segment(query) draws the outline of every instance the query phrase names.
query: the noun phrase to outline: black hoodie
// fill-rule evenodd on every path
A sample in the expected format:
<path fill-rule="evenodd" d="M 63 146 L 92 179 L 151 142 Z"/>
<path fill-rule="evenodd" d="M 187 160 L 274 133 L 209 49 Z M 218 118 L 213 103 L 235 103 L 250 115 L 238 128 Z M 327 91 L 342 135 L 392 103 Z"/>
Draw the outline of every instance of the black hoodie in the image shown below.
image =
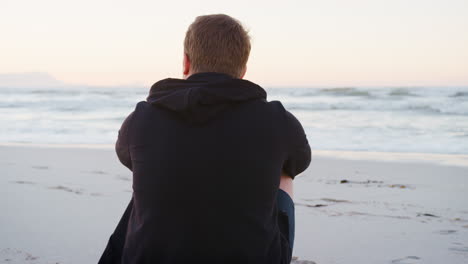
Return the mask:
<path fill-rule="evenodd" d="M 293 177 L 305 170 L 310 163 L 311 153 L 303 128 L 296 118 L 277 101 L 266 102 L 266 93 L 261 87 L 251 82 L 216 73 L 201 73 L 190 76 L 187 80 L 166 79 L 152 85 L 147 101 L 138 103 L 134 112 L 129 115 L 120 129 L 116 149 L 120 161 L 133 172 L 133 197 L 127 209 L 101 258 L 100 263 L 253 263 L 257 264 L 289 263 L 291 254 L 287 238 L 282 235 L 278 227 L 278 211 L 276 199 L 281 171 Z"/>

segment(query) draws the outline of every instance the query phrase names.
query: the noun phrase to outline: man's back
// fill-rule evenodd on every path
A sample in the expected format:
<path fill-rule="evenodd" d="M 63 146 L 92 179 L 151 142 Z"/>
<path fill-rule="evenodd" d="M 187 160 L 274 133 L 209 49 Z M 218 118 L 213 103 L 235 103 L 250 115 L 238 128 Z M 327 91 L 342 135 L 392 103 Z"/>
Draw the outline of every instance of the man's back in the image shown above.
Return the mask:
<path fill-rule="evenodd" d="M 301 126 L 278 102 L 267 102 L 262 88 L 250 82 L 231 78 L 224 74 L 206 73 L 194 75 L 187 80 L 169 79 L 154 85 L 147 102 L 141 102 L 122 127 L 117 148 L 120 160 L 133 170 L 133 209 L 130 216 L 123 255 L 123 263 L 225 263 L 229 261 L 236 263 L 278 263 L 289 254 L 287 238 L 282 235 L 277 224 L 278 212 L 276 200 L 282 170 L 293 176 L 305 169 L 310 161 L 310 150 Z"/>
<path fill-rule="evenodd" d="M 291 259 L 294 237 L 294 204 L 290 196 L 292 192 L 292 179 L 310 164 L 311 153 L 303 128 L 296 118 L 284 109 L 280 102 L 267 102 L 266 93 L 260 86 L 242 79 L 246 72 L 251 47 L 249 34 L 239 22 L 228 15 L 217 14 L 197 17 L 187 30 L 184 42 L 183 71 L 184 79 L 166 79 L 158 82 L 152 86 L 146 102 L 140 102 L 121 127 L 116 149 L 120 161 L 133 171 L 133 197 L 109 242 L 99 264 L 118 263 L 132 264 L 151 263 L 250 263 L 261 264 L 288 263 Z"/>

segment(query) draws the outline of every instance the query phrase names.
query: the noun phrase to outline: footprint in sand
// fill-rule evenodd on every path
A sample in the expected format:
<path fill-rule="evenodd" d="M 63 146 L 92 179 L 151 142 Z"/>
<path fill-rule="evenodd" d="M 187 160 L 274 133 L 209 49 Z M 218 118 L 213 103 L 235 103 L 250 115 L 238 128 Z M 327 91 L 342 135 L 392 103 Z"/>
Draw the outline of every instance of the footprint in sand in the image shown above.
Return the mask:
<path fill-rule="evenodd" d="M 438 231 L 435 232 L 442 235 L 447 235 L 457 233 L 457 231 L 455 230 L 440 230 Z"/>
<path fill-rule="evenodd" d="M 330 198 L 323 198 L 320 200 L 326 201 L 324 202 L 339 203 L 351 203 L 351 202 L 347 200 L 343 200 Z"/>
<path fill-rule="evenodd" d="M 79 195 L 81 195 L 85 193 L 83 189 L 73 189 L 65 186 L 59 185 L 55 186 L 48 187 L 48 189 L 57 190 L 61 190 L 66 192 L 73 193 Z M 91 192 L 93 193 L 89 193 L 89 195 L 95 197 L 104 196 L 104 194 L 97 192 Z"/>
<path fill-rule="evenodd" d="M 391 263 L 396 264 L 415 264 L 420 263 L 421 258 L 420 258 L 416 256 L 407 256 L 407 257 L 399 259 L 392 260 Z"/>
<path fill-rule="evenodd" d="M 55 186 L 49 187 L 49 189 L 60 190 L 68 192 L 73 193 L 80 195 L 84 192 L 83 191 L 78 189 L 73 189 L 65 186 L 57 185 L 59 186 Z"/>
<path fill-rule="evenodd" d="M 36 184 L 35 182 L 27 181 L 17 180 L 19 181 L 13 181 L 10 183 L 23 184 L 28 184 L 32 185 Z"/>
<path fill-rule="evenodd" d="M 329 205 L 321 204 L 310 204 L 296 203 L 298 202 L 294 203 L 296 207 L 297 206 L 312 207 L 316 208 L 321 207 L 325 207 Z"/>
<path fill-rule="evenodd" d="M 441 217 L 433 214 L 427 213 L 419 213 L 418 212 L 417 217 L 430 217 L 439 218 Z"/>
<path fill-rule="evenodd" d="M 351 203 L 350 201 L 346 200 L 342 200 L 330 198 L 323 198 L 319 200 L 326 202 L 325 204 L 323 203 L 314 204 L 306 203 L 296 203 L 294 204 L 298 206 L 313 207 L 317 208 L 320 207 L 324 207 L 335 204 L 340 203 Z M 318 201 L 315 199 L 303 199 L 303 200 L 308 202 L 311 201 Z"/>
<path fill-rule="evenodd" d="M 103 174 L 107 174 L 107 172 L 100 170 L 93 170 L 95 171 L 90 171 L 91 173 L 105 175 Z"/>
<path fill-rule="evenodd" d="M 299 260 L 298 257 L 292 257 L 291 264 L 316 264 L 316 262 L 307 260 Z"/>
<path fill-rule="evenodd" d="M 108 173 L 102 170 L 89 170 L 91 171 L 85 170 L 79 171 L 82 173 L 91 174 L 95 174 L 104 175 L 108 174 Z"/>
<path fill-rule="evenodd" d="M 118 179 L 124 181 L 131 181 L 131 178 L 124 176 L 119 175 L 115 177 Z"/>
<path fill-rule="evenodd" d="M 32 168 L 42 170 L 46 170 L 50 168 L 47 166 L 32 166 Z"/>
<path fill-rule="evenodd" d="M 6 248 L 0 251 L 0 263 L 37 263 L 35 262 L 28 262 L 30 261 L 34 261 L 38 259 L 39 257 L 33 255 L 27 252 L 22 251 L 22 250 Z"/>
<path fill-rule="evenodd" d="M 451 243 L 457 246 L 448 248 L 449 251 L 453 253 L 460 254 L 465 255 L 463 256 L 468 256 L 468 247 L 463 246 L 463 244 L 458 242 Z"/>

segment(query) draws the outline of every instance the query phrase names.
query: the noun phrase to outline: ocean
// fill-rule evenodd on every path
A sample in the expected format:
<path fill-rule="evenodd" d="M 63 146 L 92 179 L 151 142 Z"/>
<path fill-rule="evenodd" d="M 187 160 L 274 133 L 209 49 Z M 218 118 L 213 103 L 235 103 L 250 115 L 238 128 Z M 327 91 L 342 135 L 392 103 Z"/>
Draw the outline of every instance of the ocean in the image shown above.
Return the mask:
<path fill-rule="evenodd" d="M 468 154 L 468 87 L 343 87 L 341 88 L 266 88 L 269 100 L 278 100 L 302 122 L 312 148 L 316 150 L 417 153 L 456 154 Z M 68 86 L 49 88 L 16 88 L 0 87 L 0 143 L 39 144 L 115 144 L 120 125 L 139 101 L 145 100 L 149 89 L 141 87 L 110 87 Z"/>

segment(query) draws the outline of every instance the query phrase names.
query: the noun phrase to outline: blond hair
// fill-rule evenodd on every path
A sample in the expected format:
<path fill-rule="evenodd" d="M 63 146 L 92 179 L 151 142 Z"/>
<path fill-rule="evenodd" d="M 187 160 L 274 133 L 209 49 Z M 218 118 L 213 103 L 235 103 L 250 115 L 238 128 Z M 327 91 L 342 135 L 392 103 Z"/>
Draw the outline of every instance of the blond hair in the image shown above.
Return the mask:
<path fill-rule="evenodd" d="M 249 33 L 244 28 L 239 21 L 227 15 L 221 14 L 198 16 L 187 30 L 184 42 L 184 51 L 191 63 L 191 69 L 192 73 L 205 72 L 217 72 L 227 74 L 237 78 L 242 77 L 247 63 L 251 48 Z"/>

